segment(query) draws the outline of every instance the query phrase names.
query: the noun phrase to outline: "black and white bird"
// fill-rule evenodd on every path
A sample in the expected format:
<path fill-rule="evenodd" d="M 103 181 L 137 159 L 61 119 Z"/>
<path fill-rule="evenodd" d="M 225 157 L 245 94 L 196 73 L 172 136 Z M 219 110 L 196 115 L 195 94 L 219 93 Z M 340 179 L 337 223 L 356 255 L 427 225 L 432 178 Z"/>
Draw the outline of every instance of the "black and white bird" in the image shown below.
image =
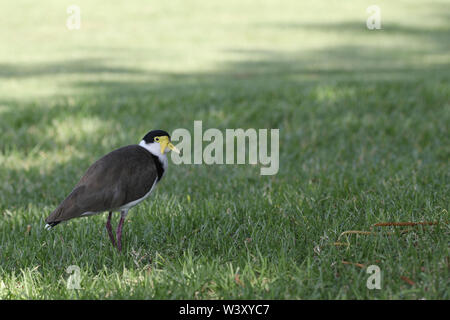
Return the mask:
<path fill-rule="evenodd" d="M 147 133 L 139 145 L 131 145 L 120 148 L 105 155 L 90 166 L 84 175 L 64 201 L 46 218 L 46 228 L 50 229 L 62 222 L 75 218 L 94 215 L 109 211 L 106 227 L 112 244 L 116 246 L 111 224 L 112 212 L 118 211 L 121 215 L 116 233 L 117 239 L 117 248 L 120 252 L 122 248 L 121 240 L 123 224 L 129 210 L 147 198 L 152 192 L 157 183 L 161 180 L 168 167 L 167 153 L 171 150 L 179 153 L 178 149 L 171 143 L 169 134 L 162 130 L 154 130 Z"/>

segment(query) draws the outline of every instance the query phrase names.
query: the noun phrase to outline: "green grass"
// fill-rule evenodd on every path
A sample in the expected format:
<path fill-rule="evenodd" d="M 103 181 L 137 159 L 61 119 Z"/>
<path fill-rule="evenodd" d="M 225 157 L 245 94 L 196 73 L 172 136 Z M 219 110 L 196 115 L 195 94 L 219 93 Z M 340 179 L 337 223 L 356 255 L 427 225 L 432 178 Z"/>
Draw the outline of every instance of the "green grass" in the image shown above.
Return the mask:
<path fill-rule="evenodd" d="M 0 73 L 0 299 L 132 298 L 141 299 L 260 299 L 449 299 L 449 195 L 450 51 L 448 1 L 377 1 L 382 10 L 382 30 L 368 31 L 365 26 L 367 2 L 291 1 L 188 1 L 150 2 L 132 1 L 97 4 L 81 0 L 82 23 L 79 31 L 69 31 L 65 28 L 67 3 L 59 1 L 2 1 Z M 74 220 L 47 233 L 43 220 L 71 190 L 88 166 L 102 155 L 121 146 L 138 142 L 149 129 L 193 128 L 193 120 L 203 120 L 203 128 L 280 128 L 280 172 L 274 176 L 260 176 L 258 166 L 245 165 L 199 166 L 170 164 L 169 171 L 150 199 L 131 210 L 124 228 L 124 250 L 120 255 L 111 246 L 104 226 L 106 214 Z M 386 221 L 440 221 L 439 225 L 415 228 L 405 235 L 385 227 L 375 236 L 349 236 L 350 247 L 332 245 L 344 230 L 369 230 L 372 224 Z M 382 273 L 381 291 L 366 289 L 367 271 L 340 261 L 379 265 Z M 66 290 L 67 266 L 78 265 L 81 271 L 81 290 Z M 412 279 L 415 285 L 407 284 L 401 277 Z"/>

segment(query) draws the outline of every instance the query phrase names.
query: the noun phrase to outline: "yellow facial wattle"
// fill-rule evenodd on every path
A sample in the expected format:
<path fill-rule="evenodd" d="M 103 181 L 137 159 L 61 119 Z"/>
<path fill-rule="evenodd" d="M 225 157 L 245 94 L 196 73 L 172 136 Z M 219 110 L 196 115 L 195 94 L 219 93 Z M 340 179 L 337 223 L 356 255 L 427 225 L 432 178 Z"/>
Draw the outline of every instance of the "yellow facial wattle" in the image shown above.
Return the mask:
<path fill-rule="evenodd" d="M 160 143 L 161 150 L 161 154 L 164 154 L 166 148 L 169 147 L 169 149 L 177 153 L 181 153 L 180 152 L 170 141 L 168 136 L 158 136 L 160 137 L 155 137 L 155 141 Z"/>

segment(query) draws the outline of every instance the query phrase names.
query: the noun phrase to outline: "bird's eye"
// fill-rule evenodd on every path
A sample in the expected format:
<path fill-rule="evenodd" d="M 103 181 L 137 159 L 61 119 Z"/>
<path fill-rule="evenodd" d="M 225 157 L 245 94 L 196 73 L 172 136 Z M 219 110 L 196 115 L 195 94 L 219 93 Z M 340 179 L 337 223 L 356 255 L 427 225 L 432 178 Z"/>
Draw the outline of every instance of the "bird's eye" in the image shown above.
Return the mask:
<path fill-rule="evenodd" d="M 155 137 L 154 140 L 154 141 L 158 142 L 159 141 L 159 137 Z"/>

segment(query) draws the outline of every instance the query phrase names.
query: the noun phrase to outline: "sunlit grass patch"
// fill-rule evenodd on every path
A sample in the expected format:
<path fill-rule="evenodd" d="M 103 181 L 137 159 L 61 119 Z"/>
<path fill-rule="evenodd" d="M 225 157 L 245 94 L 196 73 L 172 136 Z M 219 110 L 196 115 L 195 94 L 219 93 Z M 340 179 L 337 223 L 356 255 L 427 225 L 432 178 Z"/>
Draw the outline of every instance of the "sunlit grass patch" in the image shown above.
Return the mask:
<path fill-rule="evenodd" d="M 1 3 L 0 37 L 8 44 L 0 52 L 0 299 L 236 299 L 449 299 L 448 238 L 450 134 L 449 43 L 446 1 L 406 3 L 380 0 L 383 30 L 368 31 L 365 24 L 367 3 L 363 1 L 342 2 L 256 1 L 207 2 L 195 0 L 145 4 L 134 2 L 104 6 L 81 0 L 82 26 L 77 32 L 65 28 L 66 4 L 48 0 L 37 4 L 28 0 Z M 113 149 L 138 142 L 149 129 L 193 129 L 194 120 L 203 120 L 203 128 L 280 128 L 280 170 L 276 176 L 259 176 L 259 166 L 233 165 L 169 165 L 169 170 L 150 198 L 131 210 L 124 227 L 124 250 L 121 255 L 111 247 L 105 228 L 106 214 L 78 219 L 57 226 L 50 232 L 43 229 L 44 219 L 66 196 L 91 163 Z M 418 227 L 404 234 L 393 227 L 374 234 L 339 237 L 345 230 L 369 230 L 373 224 L 385 221 L 436 221 L 437 225 Z M 382 272 L 381 290 L 368 290 L 365 265 L 377 264 Z M 80 267 L 80 290 L 67 289 L 70 265 Z M 334 246 L 338 239 L 346 245 Z"/>

